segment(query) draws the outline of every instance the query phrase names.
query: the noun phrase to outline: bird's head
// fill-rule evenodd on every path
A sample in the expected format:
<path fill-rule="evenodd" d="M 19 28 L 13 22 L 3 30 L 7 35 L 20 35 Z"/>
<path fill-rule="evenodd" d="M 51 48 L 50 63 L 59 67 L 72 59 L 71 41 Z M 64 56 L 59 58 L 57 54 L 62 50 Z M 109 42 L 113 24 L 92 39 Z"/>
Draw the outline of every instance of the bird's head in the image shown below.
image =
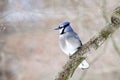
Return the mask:
<path fill-rule="evenodd" d="M 59 30 L 60 35 L 61 34 L 65 34 L 64 33 L 73 31 L 72 27 L 70 26 L 70 22 L 64 21 L 66 22 L 62 22 L 59 26 L 60 27 L 55 28 L 55 30 Z"/>

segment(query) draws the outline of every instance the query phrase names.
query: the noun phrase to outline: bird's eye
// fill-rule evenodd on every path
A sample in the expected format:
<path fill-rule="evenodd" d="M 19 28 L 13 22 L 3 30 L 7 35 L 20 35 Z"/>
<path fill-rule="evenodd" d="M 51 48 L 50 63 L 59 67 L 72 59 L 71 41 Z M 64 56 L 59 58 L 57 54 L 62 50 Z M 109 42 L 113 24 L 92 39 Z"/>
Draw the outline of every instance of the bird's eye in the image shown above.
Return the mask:
<path fill-rule="evenodd" d="M 60 29 L 64 27 L 59 26 L 59 30 Z"/>

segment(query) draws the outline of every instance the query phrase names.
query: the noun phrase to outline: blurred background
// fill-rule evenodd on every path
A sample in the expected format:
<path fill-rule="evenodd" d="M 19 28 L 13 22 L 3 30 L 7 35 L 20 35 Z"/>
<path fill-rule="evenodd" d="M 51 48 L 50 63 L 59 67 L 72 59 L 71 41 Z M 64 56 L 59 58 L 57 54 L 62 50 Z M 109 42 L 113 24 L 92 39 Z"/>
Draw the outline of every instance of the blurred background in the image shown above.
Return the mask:
<path fill-rule="evenodd" d="M 59 47 L 58 40 L 58 36 L 59 32 L 55 31 L 54 28 L 58 26 L 61 22 L 66 21 L 70 21 L 72 26 L 74 27 L 74 29 L 79 35 L 84 45 L 87 41 L 95 35 L 103 28 L 108 24 L 110 23 L 110 18 L 113 11 L 116 7 L 120 6 L 120 0 L 0 0 L 0 80 L 54 80 L 54 79 L 58 74 L 58 73 L 62 68 L 62 67 L 66 62 L 68 60 L 68 56 L 63 53 Z M 100 48 L 95 51 L 94 50 L 89 52 L 90 53 L 87 58 L 87 60 L 90 64 L 90 68 L 87 70 L 82 70 L 78 68 L 76 70 L 71 80 L 120 80 L 120 44 L 119 39 L 120 41 L 120 35 L 119 37 L 120 32 L 118 29 Z"/>

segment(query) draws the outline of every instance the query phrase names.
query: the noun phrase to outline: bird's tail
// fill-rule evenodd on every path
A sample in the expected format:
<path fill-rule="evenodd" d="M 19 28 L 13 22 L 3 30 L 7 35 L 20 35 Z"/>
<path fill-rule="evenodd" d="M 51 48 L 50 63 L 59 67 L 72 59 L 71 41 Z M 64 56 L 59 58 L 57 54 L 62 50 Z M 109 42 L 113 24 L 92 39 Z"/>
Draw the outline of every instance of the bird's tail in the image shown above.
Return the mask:
<path fill-rule="evenodd" d="M 83 60 L 78 67 L 82 69 L 88 69 L 89 67 L 89 65 L 87 61 L 85 60 Z"/>

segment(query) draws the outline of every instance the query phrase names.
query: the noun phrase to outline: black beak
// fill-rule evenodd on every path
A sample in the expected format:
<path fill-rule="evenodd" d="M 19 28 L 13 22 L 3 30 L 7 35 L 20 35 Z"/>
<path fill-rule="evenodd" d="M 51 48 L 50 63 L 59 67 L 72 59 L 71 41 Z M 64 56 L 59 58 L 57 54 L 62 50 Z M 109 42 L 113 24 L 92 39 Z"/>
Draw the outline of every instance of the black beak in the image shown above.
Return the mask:
<path fill-rule="evenodd" d="M 59 30 L 61 28 L 58 27 L 53 30 Z"/>

